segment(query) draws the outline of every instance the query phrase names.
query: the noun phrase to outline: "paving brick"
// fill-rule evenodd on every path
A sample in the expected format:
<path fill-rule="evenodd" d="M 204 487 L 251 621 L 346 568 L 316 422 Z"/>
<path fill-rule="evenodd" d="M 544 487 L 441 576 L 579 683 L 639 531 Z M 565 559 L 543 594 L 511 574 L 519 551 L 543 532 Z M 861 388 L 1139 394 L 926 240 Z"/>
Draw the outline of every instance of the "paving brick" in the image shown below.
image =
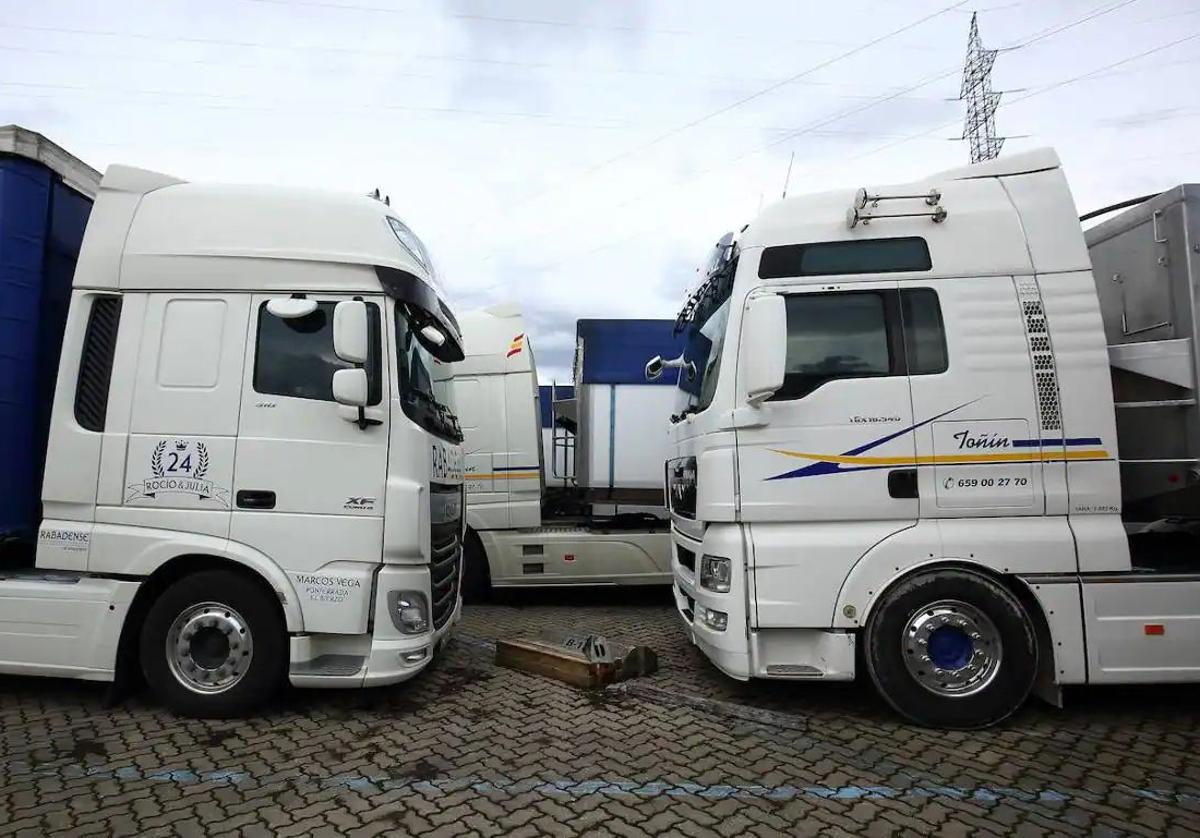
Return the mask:
<path fill-rule="evenodd" d="M 177 719 L 140 695 L 108 710 L 94 685 L 12 678 L 0 680 L 0 835 L 221 835 L 660 836 L 889 835 L 1198 834 L 1200 824 L 1200 689 L 1167 688 L 1069 693 L 1066 711 L 1033 703 L 1002 728 L 960 734 L 904 726 L 863 684 L 739 683 L 722 676 L 685 639 L 666 593 L 586 595 L 555 592 L 467 610 L 459 638 L 428 671 L 405 685 L 362 692 L 288 691 L 255 719 L 211 722 Z M 660 655 L 660 672 L 623 689 L 587 694 L 559 683 L 494 667 L 488 642 L 502 636 L 532 635 L 549 628 L 580 628 L 651 645 Z"/>

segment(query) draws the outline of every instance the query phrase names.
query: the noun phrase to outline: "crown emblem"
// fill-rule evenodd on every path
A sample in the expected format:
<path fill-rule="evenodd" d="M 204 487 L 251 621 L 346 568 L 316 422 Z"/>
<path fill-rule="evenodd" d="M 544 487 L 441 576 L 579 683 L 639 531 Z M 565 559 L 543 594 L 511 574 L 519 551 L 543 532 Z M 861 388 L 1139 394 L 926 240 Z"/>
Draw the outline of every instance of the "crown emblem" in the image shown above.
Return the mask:
<path fill-rule="evenodd" d="M 176 451 L 182 452 L 186 451 L 188 447 L 188 443 L 186 441 L 178 440 L 175 443 L 175 447 Z"/>

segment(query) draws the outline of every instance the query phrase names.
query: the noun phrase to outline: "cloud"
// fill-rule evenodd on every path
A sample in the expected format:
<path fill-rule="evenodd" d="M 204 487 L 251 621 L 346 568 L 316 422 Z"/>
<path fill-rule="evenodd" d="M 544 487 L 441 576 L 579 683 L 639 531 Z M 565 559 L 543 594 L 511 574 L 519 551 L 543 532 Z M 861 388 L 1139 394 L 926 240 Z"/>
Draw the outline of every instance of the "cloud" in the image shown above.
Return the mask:
<path fill-rule="evenodd" d="M 969 14 L 942 14 L 908 33 L 814 72 L 809 69 L 942 7 L 945 0 L 823 4 L 764 0 L 745 12 L 720 0 L 565 2 L 558 0 L 452 0 L 391 5 L 389 0 L 229 1 L 201 6 L 139 1 L 67 9 L 64 0 L 13 5 L 0 28 L 0 111 L 41 131 L 97 168 L 119 161 L 205 180 L 298 184 L 363 193 L 379 186 L 431 250 L 458 309 L 513 299 L 524 308 L 541 370 L 562 380 L 569 372 L 576 320 L 582 317 L 674 317 L 715 239 L 753 219 L 761 206 L 779 198 L 791 153 L 796 152 L 789 194 L 909 180 L 966 161 L 966 146 L 945 141 L 961 129 L 957 68 L 963 59 Z M 997 119 L 1008 153 L 1043 144 L 1058 145 L 1080 206 L 1089 208 L 1195 177 L 1194 126 L 1186 117 L 1200 110 L 1200 86 L 1182 83 L 1195 49 L 1187 45 L 1018 103 L 1021 93 L 1007 94 Z M 1123 7 L 1029 47 L 1000 53 L 995 70 L 997 89 L 1034 91 L 1175 39 L 1193 0 L 1160 0 L 1155 16 Z M 980 12 L 986 45 L 1003 48 L 1081 17 L 1095 4 L 999 1 Z M 796 74 L 803 77 L 741 104 L 749 96 Z M 898 91 L 948 70 L 944 77 L 896 97 Z"/>

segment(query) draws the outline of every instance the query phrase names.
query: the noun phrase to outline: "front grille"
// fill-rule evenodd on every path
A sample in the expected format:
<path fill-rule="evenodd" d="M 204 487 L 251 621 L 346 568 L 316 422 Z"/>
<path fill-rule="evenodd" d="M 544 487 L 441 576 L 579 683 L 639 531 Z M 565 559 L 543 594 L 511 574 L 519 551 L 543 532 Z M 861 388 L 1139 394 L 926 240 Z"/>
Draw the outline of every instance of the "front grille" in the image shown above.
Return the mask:
<path fill-rule="evenodd" d="M 676 549 L 679 563 L 693 573 L 695 572 L 695 553 L 692 551 L 676 544 Z"/>
<path fill-rule="evenodd" d="M 462 551 L 462 486 L 445 486 L 434 484 L 431 488 L 431 609 L 434 628 L 439 630 L 452 616 L 458 599 L 461 575 Z"/>
<path fill-rule="evenodd" d="M 696 485 L 697 473 L 695 456 L 671 460 L 666 463 L 666 492 L 669 508 L 673 513 L 689 519 L 695 519 L 697 490 Z"/>
<path fill-rule="evenodd" d="M 677 586 L 679 593 L 685 602 L 685 606 L 681 611 L 689 623 L 694 621 L 695 603 L 694 599 L 686 593 L 681 586 Z"/>

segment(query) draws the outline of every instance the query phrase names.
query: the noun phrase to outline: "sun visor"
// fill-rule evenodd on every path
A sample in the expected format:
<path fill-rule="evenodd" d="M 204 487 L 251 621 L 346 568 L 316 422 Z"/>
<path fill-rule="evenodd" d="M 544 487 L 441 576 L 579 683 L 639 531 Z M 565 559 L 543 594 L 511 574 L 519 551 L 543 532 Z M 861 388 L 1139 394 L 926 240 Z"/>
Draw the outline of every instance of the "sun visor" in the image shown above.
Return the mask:
<path fill-rule="evenodd" d="M 431 285 L 413 274 L 399 269 L 376 265 L 376 273 L 385 293 L 400 302 L 406 303 L 418 309 L 440 328 L 448 339 L 439 347 L 422 340 L 422 345 L 438 360 L 449 364 L 464 360 L 463 342 L 459 324 L 450 309 L 439 297 Z"/>

